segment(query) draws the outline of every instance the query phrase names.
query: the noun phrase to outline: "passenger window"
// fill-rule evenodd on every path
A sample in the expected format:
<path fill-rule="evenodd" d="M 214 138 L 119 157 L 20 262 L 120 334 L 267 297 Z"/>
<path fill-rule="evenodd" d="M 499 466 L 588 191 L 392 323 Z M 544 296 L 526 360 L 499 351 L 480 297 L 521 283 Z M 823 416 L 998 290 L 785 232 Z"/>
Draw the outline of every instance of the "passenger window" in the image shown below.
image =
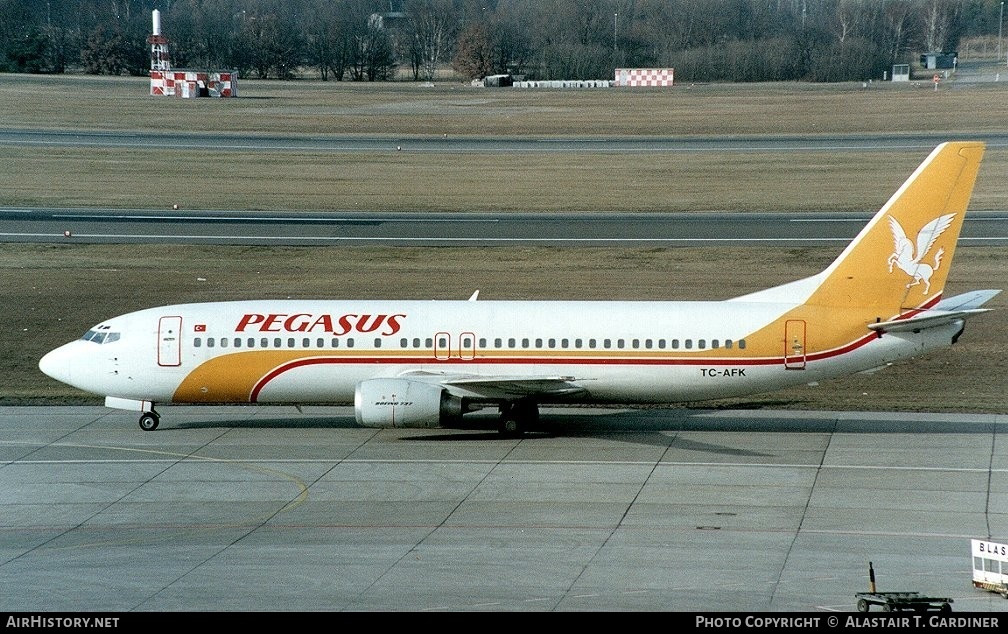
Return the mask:
<path fill-rule="evenodd" d="M 264 337 L 260 339 L 260 347 L 267 348 L 269 347 L 269 339 Z"/>
<path fill-rule="evenodd" d="M 687 349 L 692 349 L 692 340 L 690 339 L 686 339 L 684 343 L 684 347 Z"/>
<path fill-rule="evenodd" d="M 239 337 L 235 337 L 233 342 L 235 348 L 240 348 L 241 346 L 242 341 Z"/>
<path fill-rule="evenodd" d="M 739 350 L 740 349 L 745 349 L 746 347 L 746 343 L 745 339 L 741 339 L 737 342 Z"/>
<path fill-rule="evenodd" d="M 717 349 L 720 347 L 719 340 L 715 339 L 711 341 L 711 346 L 713 349 Z"/>
<path fill-rule="evenodd" d="M 413 347 L 419 349 L 421 346 L 421 342 L 420 338 L 414 338 L 413 341 Z"/>
<path fill-rule="evenodd" d="M 566 337 L 561 340 L 561 348 L 565 349 L 569 347 L 569 341 Z"/>
<path fill-rule="evenodd" d="M 228 344 L 228 340 L 227 339 L 222 337 L 220 340 L 220 347 L 222 348 L 226 348 Z"/>
<path fill-rule="evenodd" d="M 603 342 L 603 347 L 607 349 L 611 348 L 611 340 L 609 339 L 604 339 Z"/>
<path fill-rule="evenodd" d="M 352 337 L 347 339 L 346 343 L 346 347 L 351 348 L 355 347 L 354 346 L 354 337 L 353 339 Z"/>
<path fill-rule="evenodd" d="M 527 349 L 529 346 L 529 339 L 527 338 L 523 338 L 522 341 L 522 348 Z"/>
<path fill-rule="evenodd" d="M 516 346 L 516 339 L 514 338 L 509 338 L 508 341 L 508 347 L 511 348 L 515 348 Z"/>
<path fill-rule="evenodd" d="M 726 339 L 725 342 L 725 348 L 727 349 L 731 349 L 732 347 L 732 340 L 728 339 Z"/>
<path fill-rule="evenodd" d="M 553 337 L 548 340 L 548 347 L 551 348 L 555 348 L 556 346 L 556 341 Z"/>
<path fill-rule="evenodd" d="M 588 340 L 588 347 L 594 349 L 596 346 L 596 339 L 592 338 Z"/>
<path fill-rule="evenodd" d="M 375 338 L 374 341 L 374 347 L 376 348 L 380 348 L 382 343 L 382 342 L 381 338 Z"/>
<path fill-rule="evenodd" d="M 666 346 L 666 340 L 664 339 L 659 339 L 658 342 L 658 348 L 663 350 Z"/>
<path fill-rule="evenodd" d="M 633 339 L 632 342 L 632 347 L 633 349 L 637 349 L 640 347 L 640 343 L 639 339 Z"/>
<path fill-rule="evenodd" d="M 212 338 L 208 338 L 207 341 L 207 347 L 212 349 L 215 345 L 215 340 Z"/>
<path fill-rule="evenodd" d="M 325 344 L 325 343 L 324 339 L 320 337 L 321 338 L 317 338 L 316 342 L 316 346 L 319 348 L 323 348 Z"/>
<path fill-rule="evenodd" d="M 255 339 L 251 337 L 250 336 L 247 340 L 247 347 L 252 348 L 256 347 L 255 346 Z"/>
<path fill-rule="evenodd" d="M 706 343 L 705 339 L 699 339 L 698 342 L 698 349 L 705 349 L 706 347 Z"/>
<path fill-rule="evenodd" d="M 290 348 L 294 348 L 296 344 L 296 340 L 292 337 L 287 339 L 287 347 Z"/>
<path fill-rule="evenodd" d="M 193 343 L 194 347 L 198 348 L 201 347 L 201 339 L 200 337 L 196 337 Z"/>
<path fill-rule="evenodd" d="M 646 339 L 645 342 L 645 348 L 647 349 L 651 349 L 653 344 L 651 339 Z"/>
<path fill-rule="evenodd" d="M 334 336 L 331 340 L 331 347 L 334 348 L 338 348 L 339 346 L 339 339 L 335 337 Z"/>
<path fill-rule="evenodd" d="M 672 339 L 671 342 L 671 348 L 674 349 L 678 349 L 679 347 L 679 340 L 677 339 Z"/>
<path fill-rule="evenodd" d="M 274 346 L 275 348 L 279 348 L 282 346 L 282 342 L 281 338 L 277 337 L 279 338 L 274 338 Z"/>

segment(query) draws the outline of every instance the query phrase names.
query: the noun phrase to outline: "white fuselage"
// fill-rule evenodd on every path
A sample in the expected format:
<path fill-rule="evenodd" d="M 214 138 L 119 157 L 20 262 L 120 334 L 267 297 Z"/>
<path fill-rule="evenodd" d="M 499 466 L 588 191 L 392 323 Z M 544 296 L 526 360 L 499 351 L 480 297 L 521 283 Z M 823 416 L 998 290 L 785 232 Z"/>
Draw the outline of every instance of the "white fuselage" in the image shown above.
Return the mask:
<path fill-rule="evenodd" d="M 692 401 L 749 394 L 865 370 L 949 344 L 962 323 L 911 333 L 877 335 L 869 330 L 831 349 L 815 349 L 815 324 L 802 322 L 800 343 L 782 332 L 774 345 L 758 344 L 750 336 L 792 308 L 793 304 L 754 302 L 622 302 L 271 300 L 178 305 L 140 311 L 109 320 L 89 332 L 117 334 L 104 342 L 76 340 L 48 354 L 40 365 L 46 373 L 88 392 L 126 399 L 161 402 L 248 402 L 271 403 L 350 402 L 357 384 L 370 378 L 414 375 L 452 377 L 514 377 L 523 381 L 559 376 L 582 391 L 556 399 L 543 395 L 538 399 L 613 403 L 652 403 Z M 452 391 L 466 397 L 466 387 L 455 386 Z M 467 395 L 486 396 L 485 389 Z"/>

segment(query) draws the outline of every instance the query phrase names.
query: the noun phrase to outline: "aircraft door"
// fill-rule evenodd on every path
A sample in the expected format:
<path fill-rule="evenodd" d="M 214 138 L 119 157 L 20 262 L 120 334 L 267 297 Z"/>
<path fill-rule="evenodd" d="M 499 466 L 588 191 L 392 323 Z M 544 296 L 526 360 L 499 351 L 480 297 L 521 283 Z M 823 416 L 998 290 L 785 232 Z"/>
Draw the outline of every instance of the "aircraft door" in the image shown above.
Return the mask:
<path fill-rule="evenodd" d="M 158 330 L 158 365 L 164 367 L 176 367 L 181 365 L 181 334 L 182 318 L 178 316 L 166 316 L 160 318 Z"/>
<path fill-rule="evenodd" d="M 457 358 L 463 360 L 471 360 L 475 358 L 476 336 L 471 332 L 463 332 L 457 335 L 457 346 L 453 353 L 452 346 L 452 335 L 447 332 L 439 332 L 435 334 L 434 343 L 434 354 L 436 359 L 443 361 L 453 358 Z"/>
<path fill-rule="evenodd" d="M 437 332 L 434 338 L 434 355 L 437 360 L 445 360 L 449 359 L 451 351 L 451 338 L 449 334 L 445 332 Z"/>
<path fill-rule="evenodd" d="M 459 335 L 459 357 L 463 360 L 471 360 L 475 358 L 475 351 L 476 339 L 474 333 L 470 332 L 464 332 Z"/>
<path fill-rule="evenodd" d="M 803 320 L 787 320 L 785 325 L 784 356 L 784 363 L 786 369 L 800 370 L 805 368 L 806 364 L 806 322 Z"/>

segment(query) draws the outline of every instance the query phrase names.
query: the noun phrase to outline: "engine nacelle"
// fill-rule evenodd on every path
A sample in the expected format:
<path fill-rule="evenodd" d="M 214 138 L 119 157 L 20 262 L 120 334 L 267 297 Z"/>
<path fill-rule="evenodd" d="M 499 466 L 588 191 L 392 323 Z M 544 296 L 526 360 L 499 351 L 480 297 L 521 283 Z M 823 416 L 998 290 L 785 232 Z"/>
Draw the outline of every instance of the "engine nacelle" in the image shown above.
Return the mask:
<path fill-rule="evenodd" d="M 391 378 L 366 380 L 357 385 L 355 391 L 355 416 L 358 424 L 368 427 L 397 427 L 430 428 L 438 427 L 445 423 L 458 420 L 463 413 L 461 399 L 452 395 L 442 387 L 422 382 Z"/>

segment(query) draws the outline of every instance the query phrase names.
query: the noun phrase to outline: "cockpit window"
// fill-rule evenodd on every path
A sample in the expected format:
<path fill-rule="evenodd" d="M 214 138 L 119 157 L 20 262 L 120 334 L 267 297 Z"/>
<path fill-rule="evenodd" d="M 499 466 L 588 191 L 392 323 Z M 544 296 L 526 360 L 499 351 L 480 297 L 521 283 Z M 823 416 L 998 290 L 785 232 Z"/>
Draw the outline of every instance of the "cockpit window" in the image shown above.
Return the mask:
<path fill-rule="evenodd" d="M 82 340 L 95 342 L 99 344 L 110 343 L 119 340 L 121 333 L 103 330 L 89 330 L 82 336 Z"/>

